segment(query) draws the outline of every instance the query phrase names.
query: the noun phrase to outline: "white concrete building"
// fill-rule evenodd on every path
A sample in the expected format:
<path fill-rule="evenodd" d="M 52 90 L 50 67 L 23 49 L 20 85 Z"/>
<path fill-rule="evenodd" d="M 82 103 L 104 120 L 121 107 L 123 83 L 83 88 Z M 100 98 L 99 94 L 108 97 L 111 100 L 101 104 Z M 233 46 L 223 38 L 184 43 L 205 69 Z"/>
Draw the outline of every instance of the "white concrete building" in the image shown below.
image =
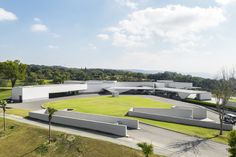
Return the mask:
<path fill-rule="evenodd" d="M 129 92 L 127 93 L 142 94 L 157 94 L 166 96 L 172 98 L 177 97 L 175 98 L 185 99 L 191 95 L 195 95 L 195 98 L 199 100 L 211 100 L 211 93 L 205 91 L 189 90 L 195 87 L 193 87 L 192 83 L 179 82 L 175 82 L 170 80 L 160 80 L 156 82 L 128 82 L 106 81 L 98 81 L 92 80 L 90 81 L 65 81 L 65 84 L 53 85 L 48 85 L 28 86 L 14 87 L 12 91 L 12 99 L 16 101 L 22 101 L 22 102 L 39 100 L 62 96 L 72 95 L 80 93 L 99 93 L 105 91 L 111 93 L 124 93 Z"/>
<path fill-rule="evenodd" d="M 14 87 L 12 90 L 12 94 L 11 98 L 16 101 L 24 102 L 31 101 L 46 99 L 48 99 L 51 97 L 55 97 L 58 95 L 70 95 L 83 91 L 87 89 L 87 84 L 57 84 L 53 85 L 44 85 L 30 86 L 26 86 Z"/>

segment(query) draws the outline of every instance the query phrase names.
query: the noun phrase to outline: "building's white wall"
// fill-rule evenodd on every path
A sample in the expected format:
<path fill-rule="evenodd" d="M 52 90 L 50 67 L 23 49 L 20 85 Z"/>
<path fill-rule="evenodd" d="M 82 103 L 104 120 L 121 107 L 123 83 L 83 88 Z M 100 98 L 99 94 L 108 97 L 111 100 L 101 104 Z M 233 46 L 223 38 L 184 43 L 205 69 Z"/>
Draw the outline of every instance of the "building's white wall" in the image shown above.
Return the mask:
<path fill-rule="evenodd" d="M 23 102 L 30 101 L 45 99 L 48 99 L 49 97 L 49 93 L 57 93 L 73 91 L 79 91 L 88 89 L 86 84 L 61 84 L 59 85 L 51 85 L 33 86 L 27 86 L 17 87 L 13 88 L 12 93 L 12 99 L 17 100 L 19 100 L 19 96 L 22 95 L 22 100 Z"/>
<path fill-rule="evenodd" d="M 116 85 L 116 87 L 137 87 L 142 86 L 153 87 L 154 86 L 154 82 L 117 82 Z"/>
<path fill-rule="evenodd" d="M 20 96 L 22 96 L 22 88 L 14 87 L 12 90 L 12 94 L 11 99 L 15 100 L 19 100 Z"/>
<path fill-rule="evenodd" d="M 193 84 L 192 83 L 184 82 L 170 82 L 166 84 L 166 87 L 172 88 L 185 89 L 189 89 L 193 87 Z"/>
<path fill-rule="evenodd" d="M 116 82 L 118 81 L 65 81 L 65 84 L 79 84 L 83 82 L 87 84 L 87 90 L 81 92 L 84 93 L 96 93 L 101 92 L 103 88 L 114 87 L 116 86 Z"/>
<path fill-rule="evenodd" d="M 22 90 L 23 90 L 22 96 L 22 100 L 23 102 L 35 100 L 46 99 L 50 98 L 49 97 L 49 91 L 48 93 L 49 89 L 46 87 L 40 87 L 24 88 L 23 86 Z"/>

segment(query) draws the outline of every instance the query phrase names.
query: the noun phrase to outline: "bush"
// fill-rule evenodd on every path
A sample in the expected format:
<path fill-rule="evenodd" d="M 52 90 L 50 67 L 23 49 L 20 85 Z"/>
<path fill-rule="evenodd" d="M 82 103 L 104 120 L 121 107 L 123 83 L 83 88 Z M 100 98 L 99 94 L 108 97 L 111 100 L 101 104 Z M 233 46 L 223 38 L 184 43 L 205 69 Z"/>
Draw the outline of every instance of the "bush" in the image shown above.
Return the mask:
<path fill-rule="evenodd" d="M 228 144 L 230 147 L 228 150 L 229 154 L 230 152 L 230 157 L 235 157 L 236 155 L 236 130 L 232 131 L 231 131 L 229 135 Z"/>
<path fill-rule="evenodd" d="M 214 103 L 202 101 L 191 99 L 185 99 L 185 103 L 186 102 L 192 103 L 200 105 L 205 106 L 216 108 L 217 108 L 217 105 Z M 236 107 L 229 106 L 225 106 L 226 109 L 231 111 L 235 111 L 236 113 Z"/>

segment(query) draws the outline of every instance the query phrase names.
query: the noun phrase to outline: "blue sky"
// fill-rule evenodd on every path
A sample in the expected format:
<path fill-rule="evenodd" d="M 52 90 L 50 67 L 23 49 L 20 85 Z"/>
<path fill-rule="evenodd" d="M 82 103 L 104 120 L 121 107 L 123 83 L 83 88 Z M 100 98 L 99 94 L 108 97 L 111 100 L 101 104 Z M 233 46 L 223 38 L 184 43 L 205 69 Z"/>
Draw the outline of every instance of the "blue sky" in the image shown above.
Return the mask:
<path fill-rule="evenodd" d="M 160 0 L 69 0 L 42 0 L 38 1 L 26 0 L 12 0 L 10 1 L 0 0 L 0 61 L 18 59 L 25 63 L 34 64 L 57 65 L 72 67 L 103 68 L 129 69 L 164 70 L 183 72 L 193 72 L 210 73 L 214 74 L 224 66 L 230 67 L 235 65 L 236 53 L 236 47 L 235 43 L 236 35 L 236 0 L 168 0 L 164 1 Z"/>

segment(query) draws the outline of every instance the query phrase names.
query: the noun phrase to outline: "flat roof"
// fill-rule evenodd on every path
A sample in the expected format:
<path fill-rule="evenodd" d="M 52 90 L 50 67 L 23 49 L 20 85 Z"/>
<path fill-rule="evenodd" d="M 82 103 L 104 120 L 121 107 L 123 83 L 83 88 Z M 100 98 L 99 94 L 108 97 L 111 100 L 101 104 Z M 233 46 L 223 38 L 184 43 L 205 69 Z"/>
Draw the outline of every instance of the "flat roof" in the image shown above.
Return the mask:
<path fill-rule="evenodd" d="M 36 85 L 26 86 L 22 86 L 12 87 L 15 88 L 29 88 L 42 87 L 49 87 L 62 86 L 75 86 L 75 84 L 49 84 L 45 85 Z M 86 83 L 82 83 L 80 84 L 76 84 L 79 85 L 86 85 Z"/>
<path fill-rule="evenodd" d="M 117 88 L 117 90 L 122 89 L 135 90 L 153 90 L 156 88 L 148 87 L 109 87 L 104 89 L 112 89 L 116 90 Z"/>
<path fill-rule="evenodd" d="M 166 91 L 171 92 L 177 92 L 178 93 L 179 92 L 193 94 L 210 93 L 206 91 L 202 91 L 192 90 L 184 89 L 170 88 L 156 88 L 156 90 Z"/>

